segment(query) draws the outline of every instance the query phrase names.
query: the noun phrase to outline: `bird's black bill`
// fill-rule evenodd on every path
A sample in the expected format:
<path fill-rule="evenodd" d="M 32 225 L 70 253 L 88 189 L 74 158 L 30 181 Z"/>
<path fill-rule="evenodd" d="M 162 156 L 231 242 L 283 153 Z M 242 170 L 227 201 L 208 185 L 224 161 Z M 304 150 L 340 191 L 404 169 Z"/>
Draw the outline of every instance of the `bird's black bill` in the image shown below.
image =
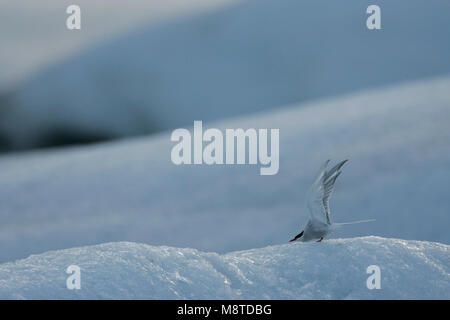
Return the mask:
<path fill-rule="evenodd" d="M 292 242 L 296 240 L 302 236 L 304 232 L 303 230 L 301 233 L 295 236 L 295 238 L 291 239 L 290 242 Z"/>

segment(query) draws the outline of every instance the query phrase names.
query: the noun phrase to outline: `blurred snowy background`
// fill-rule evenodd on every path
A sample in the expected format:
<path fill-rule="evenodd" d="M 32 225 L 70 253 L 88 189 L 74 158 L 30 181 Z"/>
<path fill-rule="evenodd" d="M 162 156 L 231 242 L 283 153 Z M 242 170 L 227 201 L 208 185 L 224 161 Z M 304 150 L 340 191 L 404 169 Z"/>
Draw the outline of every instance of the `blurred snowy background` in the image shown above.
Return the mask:
<path fill-rule="evenodd" d="M 2 1 L 0 33 L 2 41 L 0 87 L 0 148 L 5 151 L 91 142 L 128 136 L 147 134 L 191 124 L 193 120 L 209 121 L 262 111 L 290 104 L 350 93 L 360 90 L 450 73 L 449 11 L 449 1 L 395 1 L 382 3 L 382 30 L 374 31 L 366 29 L 368 1 L 299 1 L 295 0 L 215 1 L 196 0 L 184 1 L 82 1 L 78 3 L 82 9 L 82 31 L 70 31 L 65 28 L 65 9 L 71 1 L 52 1 L 34 2 L 22 1 Z"/>
<path fill-rule="evenodd" d="M 221 253 L 284 243 L 297 233 L 308 217 L 304 202 L 306 192 L 320 164 L 326 159 L 350 159 L 338 181 L 331 205 L 335 222 L 372 218 L 377 222 L 345 227 L 332 237 L 379 236 L 450 243 L 450 51 L 450 1 L 380 1 L 382 30 L 371 31 L 366 28 L 366 7 L 374 1 L 222 0 L 159 0 L 147 1 L 77 0 L 82 10 L 82 30 L 69 32 L 65 26 L 67 1 L 0 1 L 0 263 L 55 249 L 120 241 L 193 248 Z M 174 166 L 170 160 L 170 129 L 192 125 L 193 120 L 203 120 L 206 126 L 224 128 L 280 128 L 280 174 L 262 177 L 255 166 Z M 440 257 L 444 266 L 450 265 L 445 246 Z M 7 264 L 5 270 L 15 269 Z"/>

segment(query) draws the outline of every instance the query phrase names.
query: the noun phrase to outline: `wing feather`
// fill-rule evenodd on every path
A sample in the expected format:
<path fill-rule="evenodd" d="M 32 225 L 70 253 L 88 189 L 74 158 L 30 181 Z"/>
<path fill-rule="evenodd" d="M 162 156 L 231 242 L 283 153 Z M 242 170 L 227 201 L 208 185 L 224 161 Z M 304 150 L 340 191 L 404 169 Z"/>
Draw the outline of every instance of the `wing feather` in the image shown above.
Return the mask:
<path fill-rule="evenodd" d="M 321 167 L 319 172 L 308 193 L 307 201 L 307 205 L 310 212 L 311 216 L 319 219 L 327 223 L 327 224 L 331 224 L 329 201 L 331 195 L 333 191 L 336 180 L 341 173 L 340 169 L 348 160 L 341 161 L 328 171 L 327 172 L 326 168 L 330 160 L 327 160 Z"/>

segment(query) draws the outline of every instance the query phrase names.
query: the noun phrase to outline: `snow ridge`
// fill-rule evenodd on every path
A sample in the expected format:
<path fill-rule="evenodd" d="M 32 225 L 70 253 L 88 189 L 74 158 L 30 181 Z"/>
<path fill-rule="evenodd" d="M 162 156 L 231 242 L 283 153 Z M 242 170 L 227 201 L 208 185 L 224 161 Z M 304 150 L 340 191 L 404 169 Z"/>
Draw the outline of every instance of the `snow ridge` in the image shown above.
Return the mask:
<path fill-rule="evenodd" d="M 0 265 L 0 298 L 5 299 L 450 299 L 450 266 L 449 254 L 450 246 L 438 243 L 392 239 L 371 236 L 357 238 L 328 240 L 322 243 L 299 243 L 271 246 L 263 248 L 234 252 L 222 255 L 194 250 L 126 242 L 117 242 L 48 252 L 21 260 Z M 81 266 L 81 290 L 68 290 L 66 286 L 66 268 L 73 264 Z M 366 286 L 366 281 L 369 276 L 366 272 L 368 265 L 378 265 L 381 269 L 381 290 L 369 290 Z"/>

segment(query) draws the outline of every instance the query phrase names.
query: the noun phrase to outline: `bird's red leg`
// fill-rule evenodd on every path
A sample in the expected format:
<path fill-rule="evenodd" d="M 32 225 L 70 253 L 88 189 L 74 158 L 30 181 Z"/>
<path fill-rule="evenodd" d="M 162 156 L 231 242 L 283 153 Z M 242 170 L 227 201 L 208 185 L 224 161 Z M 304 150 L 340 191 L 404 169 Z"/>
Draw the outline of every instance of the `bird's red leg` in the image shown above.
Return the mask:
<path fill-rule="evenodd" d="M 323 237 L 320 238 L 320 239 L 315 242 L 321 242 L 323 239 Z"/>

